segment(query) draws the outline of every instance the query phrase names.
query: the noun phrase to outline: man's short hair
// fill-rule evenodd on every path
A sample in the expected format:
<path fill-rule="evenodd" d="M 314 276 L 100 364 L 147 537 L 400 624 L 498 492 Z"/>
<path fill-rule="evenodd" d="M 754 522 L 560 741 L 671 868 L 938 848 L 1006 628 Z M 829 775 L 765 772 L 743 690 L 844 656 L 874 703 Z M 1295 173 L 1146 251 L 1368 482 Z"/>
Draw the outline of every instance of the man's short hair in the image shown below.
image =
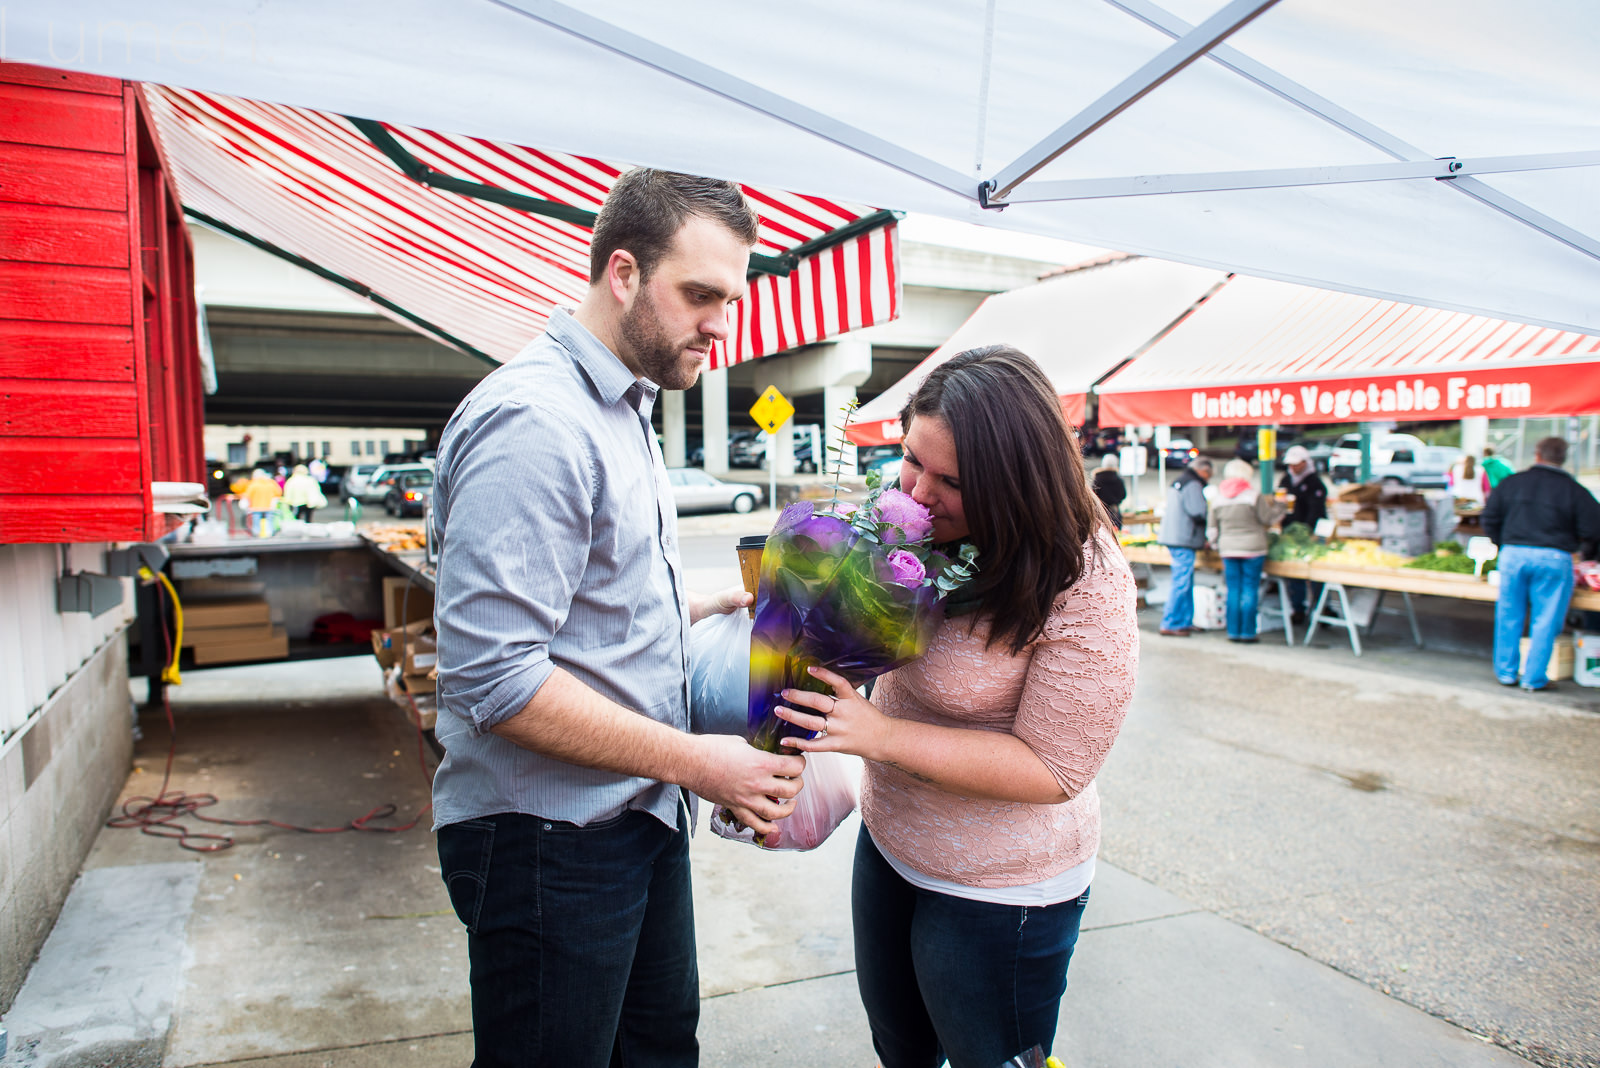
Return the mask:
<path fill-rule="evenodd" d="M 1566 439 L 1558 436 L 1551 436 L 1540 440 L 1535 447 L 1535 453 L 1538 460 L 1545 463 L 1557 466 L 1563 466 L 1567 460 L 1568 446 Z"/>
<path fill-rule="evenodd" d="M 621 248 L 631 253 L 639 266 L 641 281 L 647 280 L 662 258 L 671 251 L 676 234 L 690 216 L 700 216 L 722 224 L 750 247 L 757 241 L 759 218 L 734 183 L 710 178 L 638 167 L 622 175 L 611 190 L 596 219 L 590 250 L 590 284 L 597 284 L 604 275 L 612 253 Z"/>
<path fill-rule="evenodd" d="M 1198 457 L 1188 465 L 1192 468 L 1205 468 L 1209 470 L 1214 470 L 1213 461 L 1206 457 Z"/>

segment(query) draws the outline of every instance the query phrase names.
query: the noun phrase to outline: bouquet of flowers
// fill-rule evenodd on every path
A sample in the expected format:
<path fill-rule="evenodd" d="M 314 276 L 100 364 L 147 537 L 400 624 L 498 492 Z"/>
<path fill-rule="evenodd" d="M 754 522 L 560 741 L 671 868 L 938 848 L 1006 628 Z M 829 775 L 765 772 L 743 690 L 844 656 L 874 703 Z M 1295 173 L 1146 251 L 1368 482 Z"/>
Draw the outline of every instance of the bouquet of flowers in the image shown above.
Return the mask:
<path fill-rule="evenodd" d="M 746 737 L 755 747 L 778 753 L 782 739 L 806 733 L 774 714 L 786 688 L 829 692 L 807 669 L 823 665 L 858 685 L 921 656 L 943 618 L 943 599 L 976 573 L 976 548 L 965 544 L 953 557 L 933 548 L 931 514 L 907 494 L 885 486 L 875 473 L 868 478 L 869 498 L 860 508 L 834 500 L 819 508 L 811 502 L 796 502 L 782 512 L 764 547 L 750 647 L 749 699 Z M 805 787 L 792 814 L 777 822 L 778 830 L 760 837 L 719 806 L 712 813 L 711 828 L 721 836 L 776 849 L 808 849 L 820 844 L 855 807 L 859 762 L 843 753 L 826 752 L 809 755 Z"/>
<path fill-rule="evenodd" d="M 796 502 L 783 511 L 765 545 L 751 646 L 751 670 L 747 736 L 751 744 L 770 752 L 779 752 L 779 742 L 800 730 L 773 713 L 785 688 L 830 692 L 808 669 L 820 664 L 858 685 L 921 656 L 943 617 L 942 599 L 974 575 L 976 550 L 968 544 L 953 558 L 932 548 L 932 516 L 910 496 L 870 477 L 870 498 L 859 508 L 834 500 L 819 510 L 809 501 Z"/>

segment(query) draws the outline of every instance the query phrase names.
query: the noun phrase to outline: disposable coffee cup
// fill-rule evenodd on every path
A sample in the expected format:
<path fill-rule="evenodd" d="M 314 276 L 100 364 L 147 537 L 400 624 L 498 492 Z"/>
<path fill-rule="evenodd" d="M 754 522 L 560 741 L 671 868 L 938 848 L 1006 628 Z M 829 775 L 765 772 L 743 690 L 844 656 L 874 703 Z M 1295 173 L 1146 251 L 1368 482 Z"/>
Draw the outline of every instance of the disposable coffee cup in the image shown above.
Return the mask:
<path fill-rule="evenodd" d="M 767 538 L 766 535 L 741 536 L 737 546 L 737 550 L 743 586 L 753 597 L 758 595 L 762 556 Z M 755 612 L 753 603 L 749 611 L 752 618 Z"/>

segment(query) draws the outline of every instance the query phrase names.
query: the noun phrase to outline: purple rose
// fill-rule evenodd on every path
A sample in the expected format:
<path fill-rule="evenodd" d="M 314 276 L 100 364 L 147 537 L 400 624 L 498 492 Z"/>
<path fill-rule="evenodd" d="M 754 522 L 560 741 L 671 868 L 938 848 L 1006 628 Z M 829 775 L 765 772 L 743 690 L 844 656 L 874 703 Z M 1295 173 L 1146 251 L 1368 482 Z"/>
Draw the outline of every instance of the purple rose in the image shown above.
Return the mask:
<path fill-rule="evenodd" d="M 857 536 L 847 520 L 826 514 L 806 517 L 795 524 L 789 533 L 792 538 L 808 538 L 818 549 L 830 551 L 837 546 L 854 541 Z"/>
<path fill-rule="evenodd" d="M 882 533 L 885 543 L 918 543 L 929 537 L 932 531 L 931 513 L 907 494 L 899 490 L 885 489 L 878 497 L 874 507 L 875 520 L 889 528 Z"/>
<path fill-rule="evenodd" d="M 922 584 L 926 575 L 922 562 L 913 554 L 904 550 L 894 550 L 888 554 L 886 561 L 891 570 L 894 581 L 907 587 L 916 588 Z"/>

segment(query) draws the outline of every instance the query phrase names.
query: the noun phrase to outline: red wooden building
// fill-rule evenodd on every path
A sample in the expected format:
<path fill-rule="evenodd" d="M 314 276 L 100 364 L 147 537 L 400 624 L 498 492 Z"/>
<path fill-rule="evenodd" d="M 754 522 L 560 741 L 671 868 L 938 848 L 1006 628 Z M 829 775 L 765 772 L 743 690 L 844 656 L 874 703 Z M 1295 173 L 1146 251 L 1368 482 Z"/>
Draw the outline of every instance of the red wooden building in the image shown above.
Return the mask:
<path fill-rule="evenodd" d="M 191 248 L 179 201 L 139 85 L 114 79 L 0 62 L 0 543 L 144 541 L 165 534 L 173 520 L 153 512 L 152 482 L 204 482 L 203 403 Z"/>

